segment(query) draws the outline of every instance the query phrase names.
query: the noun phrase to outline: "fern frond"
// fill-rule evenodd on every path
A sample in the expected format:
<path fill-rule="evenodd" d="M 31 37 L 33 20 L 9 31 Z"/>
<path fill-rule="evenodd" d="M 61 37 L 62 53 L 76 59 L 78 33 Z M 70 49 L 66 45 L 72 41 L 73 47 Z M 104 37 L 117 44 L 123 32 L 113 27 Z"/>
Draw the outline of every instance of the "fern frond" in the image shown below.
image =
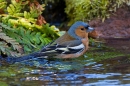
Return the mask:
<path fill-rule="evenodd" d="M 1 23 L 0 22 L 0 26 L 4 28 L 5 29 L 11 30 L 12 28 L 5 24 Z M 0 29 L 2 30 L 1 27 Z"/>
<path fill-rule="evenodd" d="M 20 53 L 19 49 L 20 51 L 22 47 L 18 42 L 15 42 L 17 41 L 13 39 L 8 36 L 6 36 L 6 34 L 2 32 L 2 29 L 0 29 L 0 39 L 1 39 L 8 43 L 12 45 L 13 49 L 19 51 Z"/>
<path fill-rule="evenodd" d="M 22 48 L 21 50 L 21 45 L 13 39 L 8 36 L 5 36 L 7 35 L 3 32 L 2 31 L 2 27 L 0 27 L 0 54 L 4 54 L 14 56 L 20 56 L 21 54 L 19 53 L 23 53 Z M 13 48 L 13 49 L 12 50 L 12 48 Z"/>
<path fill-rule="evenodd" d="M 17 57 L 21 56 L 21 53 L 18 53 L 18 52 L 11 49 L 10 50 L 10 46 L 7 45 L 9 44 L 3 41 L 0 41 L 0 54 L 3 54 L 11 56 Z"/>
<path fill-rule="evenodd" d="M 7 4 L 8 3 L 4 0 L 0 0 L 0 9 L 4 9 L 3 10 L 6 8 Z"/>
<path fill-rule="evenodd" d="M 23 46 L 24 50 L 24 51 L 29 53 L 30 52 L 34 52 L 32 51 L 41 49 L 41 47 L 45 45 L 50 42 L 51 42 L 51 37 L 47 37 L 47 35 L 42 33 L 43 32 L 32 31 L 28 29 L 28 30 L 25 28 L 24 27 L 12 28 L 2 23 L 0 23 L 1 26 L 3 27 L 6 34 L 2 34 L 4 33 L 0 34 L 4 36 L 3 38 L 1 35 L 2 39 L 7 40 L 9 41 L 7 41 L 8 43 L 12 42 L 10 43 L 14 42 L 13 44 L 17 45 L 17 43 L 19 43 L 18 45 L 21 44 Z M 15 41 L 11 39 L 10 38 L 12 38 L 16 40 L 17 41 Z M 9 38 L 8 39 L 8 36 L 11 37 Z M 5 35 L 9 35 L 7 36 Z"/>

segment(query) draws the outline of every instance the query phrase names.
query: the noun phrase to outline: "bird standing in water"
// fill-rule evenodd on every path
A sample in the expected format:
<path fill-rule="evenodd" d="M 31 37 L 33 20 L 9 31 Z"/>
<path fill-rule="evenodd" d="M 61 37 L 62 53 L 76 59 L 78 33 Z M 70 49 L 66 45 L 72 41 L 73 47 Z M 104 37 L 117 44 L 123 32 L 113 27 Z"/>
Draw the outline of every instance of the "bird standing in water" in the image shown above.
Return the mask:
<path fill-rule="evenodd" d="M 33 53 L 26 56 L 24 56 L 14 59 L 16 60 L 12 62 L 17 62 L 25 60 L 32 59 L 38 57 L 45 57 L 49 58 L 47 57 L 63 58 L 74 58 L 78 57 L 82 55 L 88 50 L 89 44 L 88 33 L 94 30 L 94 29 L 90 27 L 87 23 L 80 21 L 76 21 L 78 22 L 75 22 L 65 34 L 57 39 L 53 42 L 48 44 L 49 45 L 44 46 L 43 49 L 42 49 L 38 52 Z"/>

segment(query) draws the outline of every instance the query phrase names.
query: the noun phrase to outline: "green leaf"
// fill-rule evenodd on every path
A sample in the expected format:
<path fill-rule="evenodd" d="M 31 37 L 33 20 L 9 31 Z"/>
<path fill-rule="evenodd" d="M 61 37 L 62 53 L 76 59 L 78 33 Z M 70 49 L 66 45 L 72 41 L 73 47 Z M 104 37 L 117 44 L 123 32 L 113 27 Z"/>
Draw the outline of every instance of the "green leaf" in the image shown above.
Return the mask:
<path fill-rule="evenodd" d="M 32 51 L 28 46 L 24 46 L 24 50 L 27 52 L 31 52 Z"/>
<path fill-rule="evenodd" d="M 37 40 L 36 41 L 37 44 L 41 44 L 39 43 L 41 42 L 39 38 L 41 35 L 41 33 L 40 32 L 36 33 L 36 36 L 35 36 Z"/>

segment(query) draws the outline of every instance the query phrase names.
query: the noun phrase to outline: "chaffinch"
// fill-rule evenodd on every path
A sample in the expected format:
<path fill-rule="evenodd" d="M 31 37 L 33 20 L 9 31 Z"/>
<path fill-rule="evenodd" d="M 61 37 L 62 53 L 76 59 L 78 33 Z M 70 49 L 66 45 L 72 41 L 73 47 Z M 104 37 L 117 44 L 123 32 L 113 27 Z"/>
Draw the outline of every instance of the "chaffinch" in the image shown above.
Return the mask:
<path fill-rule="evenodd" d="M 94 29 L 90 27 L 87 23 L 80 21 L 76 21 L 78 22 L 75 22 L 65 34 L 54 41 L 43 47 L 44 48 L 39 51 L 40 52 L 33 53 L 29 55 L 17 58 L 16 58 L 14 62 L 17 62 L 30 59 L 38 57 L 45 57 L 49 58 L 47 57 L 63 58 L 75 58 L 80 56 L 84 54 L 88 49 L 89 41 L 88 37 L 88 33 L 94 30 Z"/>

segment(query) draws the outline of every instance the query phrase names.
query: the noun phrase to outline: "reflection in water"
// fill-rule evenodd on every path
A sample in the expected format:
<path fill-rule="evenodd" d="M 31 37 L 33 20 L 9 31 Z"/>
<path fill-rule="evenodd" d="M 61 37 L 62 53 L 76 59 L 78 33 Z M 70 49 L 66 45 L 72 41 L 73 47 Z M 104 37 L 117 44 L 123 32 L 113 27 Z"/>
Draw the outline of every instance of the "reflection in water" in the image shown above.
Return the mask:
<path fill-rule="evenodd" d="M 97 50 L 91 51 L 89 52 L 93 52 L 93 56 L 91 53 L 90 57 L 88 52 L 87 55 L 83 57 L 75 59 L 63 60 L 57 59 L 49 61 L 44 59 L 38 59 L 34 61 L 32 61 L 34 60 L 17 63 L 13 65 L 9 65 L 9 67 L 1 67 L 0 74 L 0 82 L 8 84 L 8 86 L 130 86 L 130 62 L 129 57 L 130 55 L 123 55 L 125 56 L 115 55 L 118 53 L 115 53 L 109 49 L 110 50 L 106 50 L 103 47 L 103 50 Z M 100 61 L 96 58 L 101 58 L 101 56 L 106 59 Z M 117 45 L 117 43 L 113 43 L 112 41 L 113 45 Z M 113 52 L 114 53 L 109 53 L 109 51 Z M 119 49 L 117 46 L 115 47 Z M 114 58 L 112 58 L 113 56 L 114 54 Z M 108 55 L 111 54 L 113 55 Z M 98 61 L 95 60 L 97 59 Z M 2 85 L 5 86 L 7 85 Z M 12 71 L 13 69 L 13 73 Z"/>
<path fill-rule="evenodd" d="M 130 85 L 129 83 L 130 79 L 130 73 L 122 73 L 107 67 L 111 67 L 111 64 L 107 63 L 104 64 L 93 62 L 94 64 L 87 66 L 85 66 L 79 70 L 80 69 L 76 70 L 77 69 L 71 70 L 69 69 L 65 71 L 64 70 L 60 70 L 49 66 L 48 69 L 43 66 L 39 68 L 33 68 L 33 70 L 27 71 L 26 71 L 22 73 L 17 76 L 17 80 L 12 79 L 8 79 L 10 85 L 16 85 L 20 84 L 21 86 L 32 85 L 37 86 L 35 85 L 42 86 L 61 86 L 59 85 L 68 86 L 101 86 L 120 86 L 124 85 L 126 86 Z M 60 66 L 61 66 L 65 65 L 65 63 L 68 63 L 68 61 L 64 61 L 66 62 L 58 62 Z M 70 65 L 73 66 L 77 63 L 75 62 Z M 55 66 L 53 65 L 52 65 L 50 66 Z M 113 66 L 115 65 L 114 63 Z M 71 64 L 68 64 L 69 65 Z M 67 66 L 67 64 L 66 65 Z"/>

